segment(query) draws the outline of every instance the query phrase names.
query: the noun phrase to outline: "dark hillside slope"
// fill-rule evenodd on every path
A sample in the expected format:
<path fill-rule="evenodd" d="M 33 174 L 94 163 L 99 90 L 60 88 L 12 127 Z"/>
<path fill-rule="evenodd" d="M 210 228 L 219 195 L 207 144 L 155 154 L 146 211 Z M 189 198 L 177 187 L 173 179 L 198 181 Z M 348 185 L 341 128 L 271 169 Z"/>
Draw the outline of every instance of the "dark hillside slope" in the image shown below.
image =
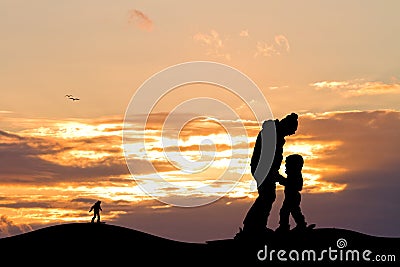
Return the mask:
<path fill-rule="evenodd" d="M 101 266 L 130 266 L 139 265 L 157 266 L 161 265 L 176 266 L 225 266 L 229 264 L 248 266 L 277 266 L 286 265 L 290 266 L 301 265 L 344 265 L 348 266 L 360 264 L 365 265 L 390 266 L 397 266 L 400 261 L 400 238 L 376 237 L 344 229 L 326 228 L 316 229 L 303 233 L 278 234 L 271 232 L 262 237 L 248 240 L 237 240 L 231 239 L 210 241 L 206 243 L 187 243 L 166 239 L 132 229 L 106 224 L 74 223 L 51 226 L 11 237 L 0 239 L 0 251 L 2 260 L 15 266 L 26 264 L 37 266 L 46 265 L 80 266 L 84 264 L 91 264 Z M 364 250 L 372 251 L 368 256 L 369 262 L 362 258 Z M 377 262 L 377 256 L 386 257 L 384 262 Z M 281 254 L 277 257 L 279 249 Z"/>

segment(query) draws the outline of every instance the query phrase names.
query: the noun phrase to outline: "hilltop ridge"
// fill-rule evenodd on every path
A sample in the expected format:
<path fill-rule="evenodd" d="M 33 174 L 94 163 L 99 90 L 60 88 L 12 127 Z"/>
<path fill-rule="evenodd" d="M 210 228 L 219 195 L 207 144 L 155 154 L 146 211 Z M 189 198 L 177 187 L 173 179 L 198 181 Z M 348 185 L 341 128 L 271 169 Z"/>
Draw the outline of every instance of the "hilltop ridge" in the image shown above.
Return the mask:
<path fill-rule="evenodd" d="M 238 241 L 233 239 L 219 240 L 211 240 L 205 243 L 194 243 L 182 242 L 160 237 L 132 229 L 109 224 L 73 223 L 67 223 L 47 227 L 14 236 L 0 239 L 0 250 L 5 260 L 12 259 L 13 264 L 46 264 L 55 265 L 59 261 L 66 264 L 77 264 L 88 263 L 100 265 L 107 263 L 122 265 L 139 263 L 151 265 L 158 264 L 177 266 L 199 265 L 206 265 L 242 263 L 248 266 L 265 266 L 270 263 L 293 266 L 303 262 L 308 265 L 313 263 L 352 264 L 371 264 L 376 263 L 375 256 L 380 255 L 395 257 L 387 261 L 383 265 L 393 264 L 400 259 L 400 238 L 377 237 L 345 229 L 327 228 L 318 228 L 302 234 L 289 233 L 285 235 L 279 235 L 272 232 L 256 240 Z M 304 261 L 291 259 L 289 253 L 294 250 L 300 254 L 304 251 L 315 251 L 315 260 L 307 253 L 307 257 L 311 257 Z M 348 250 L 359 251 L 361 260 L 346 262 L 344 258 L 339 260 L 340 250 L 345 257 Z M 336 251 L 337 259 L 333 260 L 328 257 L 328 249 Z M 370 250 L 369 261 L 363 260 L 361 254 L 366 250 Z M 284 255 L 278 259 L 278 250 L 285 251 Z M 24 256 L 11 258 L 16 253 Z M 327 250 L 326 254 L 320 256 L 323 249 Z M 292 259 L 296 256 L 293 251 Z M 286 257 L 286 262 L 281 260 Z"/>

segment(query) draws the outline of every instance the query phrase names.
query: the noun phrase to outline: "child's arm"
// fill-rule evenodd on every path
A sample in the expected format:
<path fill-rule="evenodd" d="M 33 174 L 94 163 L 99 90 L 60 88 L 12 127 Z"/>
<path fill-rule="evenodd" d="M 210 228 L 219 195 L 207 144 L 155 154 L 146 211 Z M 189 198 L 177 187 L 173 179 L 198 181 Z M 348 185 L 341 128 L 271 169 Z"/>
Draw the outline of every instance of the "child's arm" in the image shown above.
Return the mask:
<path fill-rule="evenodd" d="M 293 181 L 293 184 L 295 189 L 300 192 L 301 190 L 302 192 L 303 186 L 303 180 L 302 176 L 298 176 L 300 177 L 296 177 Z"/>
<path fill-rule="evenodd" d="M 299 193 L 301 190 L 302 192 L 303 186 L 303 178 L 301 177 L 298 182 Z"/>
<path fill-rule="evenodd" d="M 278 173 L 276 176 L 276 181 L 279 182 L 280 185 L 286 186 L 287 182 L 287 179 L 285 177 Z"/>

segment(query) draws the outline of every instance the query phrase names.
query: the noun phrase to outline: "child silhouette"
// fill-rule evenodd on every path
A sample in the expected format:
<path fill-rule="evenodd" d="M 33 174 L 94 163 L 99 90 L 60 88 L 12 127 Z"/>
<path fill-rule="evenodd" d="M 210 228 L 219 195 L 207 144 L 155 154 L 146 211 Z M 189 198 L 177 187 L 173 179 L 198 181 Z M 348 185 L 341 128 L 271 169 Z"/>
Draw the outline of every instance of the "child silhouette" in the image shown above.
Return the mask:
<path fill-rule="evenodd" d="M 287 177 L 286 179 L 282 177 L 279 181 L 280 184 L 285 186 L 284 193 L 285 197 L 280 211 L 280 220 L 279 222 L 280 226 L 275 230 L 278 232 L 282 232 L 289 231 L 290 227 L 289 222 L 289 218 L 290 214 L 291 214 L 296 224 L 297 224 L 294 230 L 302 230 L 306 229 L 307 225 L 304 215 L 303 215 L 300 207 L 301 197 L 300 191 L 302 190 L 303 184 L 302 172 L 302 168 L 304 164 L 304 160 L 302 156 L 298 154 L 292 154 L 287 156 L 285 161 L 285 165 Z"/>
<path fill-rule="evenodd" d="M 100 211 L 102 211 L 101 205 L 101 201 L 98 200 L 94 205 L 90 208 L 89 213 L 93 210 L 94 212 L 94 216 L 92 218 L 91 223 L 94 223 L 95 218 L 97 217 L 97 223 L 100 223 Z"/>

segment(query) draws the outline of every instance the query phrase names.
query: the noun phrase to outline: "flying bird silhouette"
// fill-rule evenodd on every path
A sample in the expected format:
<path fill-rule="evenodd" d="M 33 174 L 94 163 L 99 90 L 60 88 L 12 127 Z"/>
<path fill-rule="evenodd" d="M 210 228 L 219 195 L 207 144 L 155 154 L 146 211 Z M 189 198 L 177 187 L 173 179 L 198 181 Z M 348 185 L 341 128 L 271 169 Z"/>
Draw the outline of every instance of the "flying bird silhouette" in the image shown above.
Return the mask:
<path fill-rule="evenodd" d="M 77 101 L 81 99 L 74 97 L 72 97 L 74 96 L 70 94 L 66 94 L 65 97 L 69 97 L 67 98 L 73 101 Z"/>

